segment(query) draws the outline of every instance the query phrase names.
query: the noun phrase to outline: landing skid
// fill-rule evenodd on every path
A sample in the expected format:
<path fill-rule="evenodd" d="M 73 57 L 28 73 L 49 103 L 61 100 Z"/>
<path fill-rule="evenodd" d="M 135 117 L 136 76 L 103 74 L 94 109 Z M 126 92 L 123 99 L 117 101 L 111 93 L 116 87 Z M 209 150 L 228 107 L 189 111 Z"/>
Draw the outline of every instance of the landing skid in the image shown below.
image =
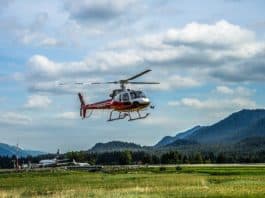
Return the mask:
<path fill-rule="evenodd" d="M 119 116 L 115 118 L 112 118 L 112 115 L 115 110 L 112 110 L 110 113 L 109 119 L 106 121 L 112 121 L 124 119 L 128 116 L 129 117 L 128 121 L 133 121 L 147 118 L 147 117 L 151 114 L 147 113 L 143 116 L 141 115 L 139 111 L 137 111 L 137 113 L 138 117 L 132 117 L 131 112 L 124 112 L 126 113 L 119 112 Z"/>
<path fill-rule="evenodd" d="M 128 114 L 124 113 L 123 114 L 120 112 L 119 111 L 119 116 L 116 118 L 112 118 L 112 115 L 114 111 L 113 109 L 110 113 L 109 119 L 106 121 L 112 121 L 124 119 L 127 115 Z"/>
<path fill-rule="evenodd" d="M 133 121 L 141 119 L 144 119 L 148 117 L 149 115 L 149 113 L 147 113 L 143 116 L 141 115 L 139 111 L 137 111 L 138 117 L 134 118 L 132 118 L 130 112 L 129 115 L 129 120 L 127 121 Z"/>

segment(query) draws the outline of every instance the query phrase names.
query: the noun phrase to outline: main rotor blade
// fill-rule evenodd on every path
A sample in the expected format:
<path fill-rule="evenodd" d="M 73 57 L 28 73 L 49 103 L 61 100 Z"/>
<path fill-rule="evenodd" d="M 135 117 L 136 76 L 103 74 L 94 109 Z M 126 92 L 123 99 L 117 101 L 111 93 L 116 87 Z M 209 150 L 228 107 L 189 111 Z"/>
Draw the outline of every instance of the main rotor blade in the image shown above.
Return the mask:
<path fill-rule="evenodd" d="M 67 83 L 56 83 L 56 85 L 63 86 L 63 85 L 67 85 Z"/>
<path fill-rule="evenodd" d="M 91 85 L 93 83 L 89 82 L 78 82 L 74 83 L 74 85 Z"/>
<path fill-rule="evenodd" d="M 58 83 L 56 84 L 60 86 L 69 85 L 85 85 L 90 84 L 92 83 L 84 82 L 76 82 L 74 83 Z"/>
<path fill-rule="evenodd" d="M 139 77 L 153 70 L 148 69 L 136 75 L 124 80 L 125 81 L 129 81 Z"/>
<path fill-rule="evenodd" d="M 94 85 L 99 84 L 118 84 L 120 82 L 116 81 L 112 81 L 114 82 L 96 82 L 90 83 Z"/>
<path fill-rule="evenodd" d="M 128 82 L 128 84 L 161 84 L 158 82 Z"/>

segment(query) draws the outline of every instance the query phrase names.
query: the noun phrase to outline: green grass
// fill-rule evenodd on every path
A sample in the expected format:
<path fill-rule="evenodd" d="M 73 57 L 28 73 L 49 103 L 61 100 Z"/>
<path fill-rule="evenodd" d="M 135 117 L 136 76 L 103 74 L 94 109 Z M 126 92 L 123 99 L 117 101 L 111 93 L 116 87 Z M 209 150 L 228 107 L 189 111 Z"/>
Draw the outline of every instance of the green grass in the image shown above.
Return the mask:
<path fill-rule="evenodd" d="M 176 167 L 166 167 L 166 169 L 160 169 L 158 166 L 153 168 L 141 168 L 132 170 L 112 171 L 110 170 L 106 173 L 94 173 L 56 170 L 41 172 L 30 172 L 18 173 L 0 174 L 0 197 L 116 197 L 207 197 L 265 197 L 265 167 L 182 167 L 176 170 Z"/>

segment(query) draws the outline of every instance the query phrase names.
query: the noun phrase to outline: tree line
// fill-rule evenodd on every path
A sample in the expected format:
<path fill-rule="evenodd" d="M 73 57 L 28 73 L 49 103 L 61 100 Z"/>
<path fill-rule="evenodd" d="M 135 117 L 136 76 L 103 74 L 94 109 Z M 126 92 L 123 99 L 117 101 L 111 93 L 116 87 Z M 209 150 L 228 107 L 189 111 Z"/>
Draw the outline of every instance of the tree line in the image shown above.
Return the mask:
<path fill-rule="evenodd" d="M 117 165 L 140 164 L 181 164 L 220 163 L 265 163 L 265 151 L 251 152 L 220 152 L 216 153 L 212 152 L 192 152 L 185 154 L 174 150 L 162 153 L 151 153 L 143 151 L 131 151 L 127 150 L 125 151 L 119 151 L 99 153 L 75 152 L 70 152 L 65 155 L 68 159 L 74 159 L 80 161 L 85 161 L 91 164 L 100 165 Z"/>
<path fill-rule="evenodd" d="M 181 153 L 174 150 L 165 152 L 160 154 L 156 153 L 150 153 L 143 151 L 131 151 L 127 150 L 125 151 L 118 151 L 99 153 L 91 153 L 84 151 L 73 152 L 69 152 L 65 154 L 60 155 L 60 158 L 66 158 L 70 161 L 74 160 L 80 162 L 87 162 L 93 165 L 117 165 L 150 164 L 189 164 L 212 163 L 265 163 L 265 151 L 261 151 L 253 153 L 243 152 L 245 153 L 231 152 L 220 152 L 216 154 L 212 152 L 191 152 L 187 154 Z M 41 156 L 33 157 L 29 156 L 24 158 L 19 158 L 19 163 L 38 163 L 42 159 L 52 158 L 56 155 L 45 155 Z M 16 158 L 15 156 L 11 157 L 3 156 L 0 159 L 0 168 L 13 168 Z"/>

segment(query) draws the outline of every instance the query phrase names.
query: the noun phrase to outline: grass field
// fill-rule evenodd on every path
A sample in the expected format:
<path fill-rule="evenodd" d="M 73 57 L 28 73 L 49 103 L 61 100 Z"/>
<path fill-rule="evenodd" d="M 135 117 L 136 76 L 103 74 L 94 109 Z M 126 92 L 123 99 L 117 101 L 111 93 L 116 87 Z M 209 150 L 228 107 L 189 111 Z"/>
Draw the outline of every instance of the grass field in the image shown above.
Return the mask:
<path fill-rule="evenodd" d="M 182 168 L 170 167 L 163 168 L 155 167 L 150 168 L 141 168 L 132 170 L 114 171 L 110 171 L 103 173 L 99 172 L 95 173 L 58 170 L 54 170 L 38 172 L 10 173 L 0 174 L 0 197 L 116 197 L 207 197 L 265 197 L 265 167 L 180 167 Z"/>

